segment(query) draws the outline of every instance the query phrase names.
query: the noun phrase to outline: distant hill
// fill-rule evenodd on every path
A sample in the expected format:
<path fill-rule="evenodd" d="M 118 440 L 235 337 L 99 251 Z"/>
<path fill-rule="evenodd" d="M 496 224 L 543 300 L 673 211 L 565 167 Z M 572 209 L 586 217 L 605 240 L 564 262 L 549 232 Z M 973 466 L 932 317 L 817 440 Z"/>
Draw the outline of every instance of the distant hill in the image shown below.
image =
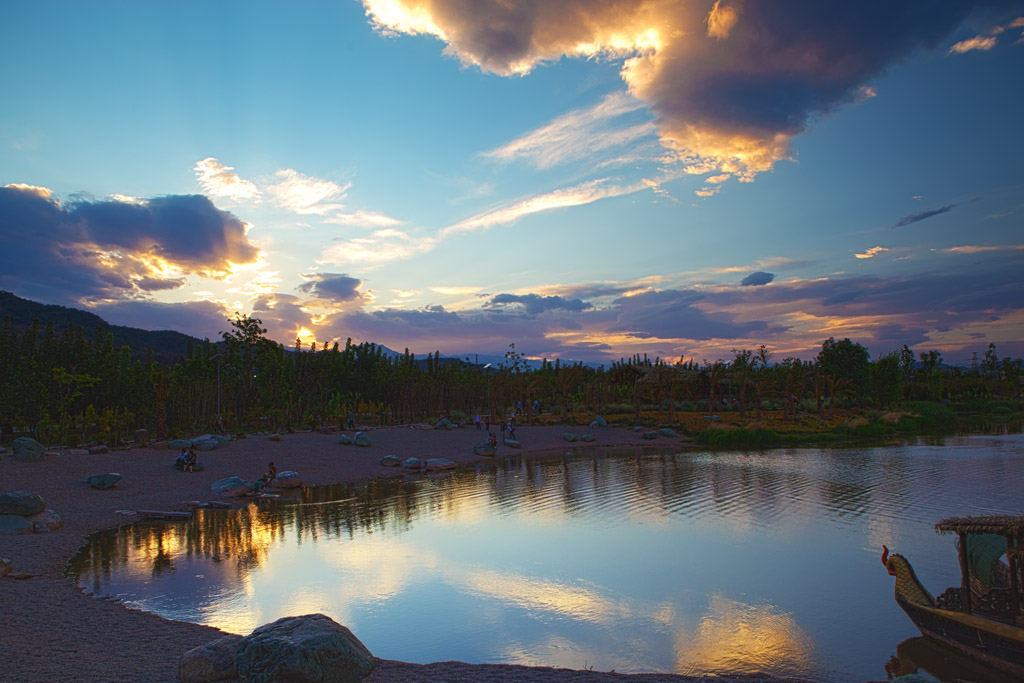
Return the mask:
<path fill-rule="evenodd" d="M 5 291 L 0 291 L 0 322 L 9 315 L 13 330 L 20 335 L 31 328 L 34 320 L 39 319 L 41 331 L 52 321 L 59 335 L 70 323 L 82 328 L 87 339 L 94 339 L 97 327 L 101 327 L 113 335 L 115 349 L 127 345 L 131 348 L 133 358 L 145 358 L 148 349 L 152 349 L 154 361 L 170 365 L 186 355 L 189 341 L 200 345 L 203 340 L 175 331 L 148 331 L 131 327 L 112 325 L 97 315 L 83 310 L 56 305 L 43 304 L 22 298 Z"/>

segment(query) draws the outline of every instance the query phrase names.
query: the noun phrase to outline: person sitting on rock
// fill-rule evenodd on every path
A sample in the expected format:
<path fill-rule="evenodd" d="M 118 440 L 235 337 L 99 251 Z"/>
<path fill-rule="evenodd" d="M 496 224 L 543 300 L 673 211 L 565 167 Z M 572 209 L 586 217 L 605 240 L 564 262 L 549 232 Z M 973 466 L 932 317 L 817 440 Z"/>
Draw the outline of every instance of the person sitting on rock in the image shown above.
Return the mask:
<path fill-rule="evenodd" d="M 497 437 L 492 431 L 489 435 L 488 442 L 487 442 L 490 447 L 496 447 L 497 443 Z"/>
<path fill-rule="evenodd" d="M 275 464 L 272 460 L 268 465 L 268 470 L 266 475 L 269 481 L 277 477 L 277 469 Z"/>
<path fill-rule="evenodd" d="M 176 459 L 174 465 L 175 468 L 184 471 L 187 461 L 188 457 L 188 453 L 187 449 L 182 449 L 181 453 Z"/>

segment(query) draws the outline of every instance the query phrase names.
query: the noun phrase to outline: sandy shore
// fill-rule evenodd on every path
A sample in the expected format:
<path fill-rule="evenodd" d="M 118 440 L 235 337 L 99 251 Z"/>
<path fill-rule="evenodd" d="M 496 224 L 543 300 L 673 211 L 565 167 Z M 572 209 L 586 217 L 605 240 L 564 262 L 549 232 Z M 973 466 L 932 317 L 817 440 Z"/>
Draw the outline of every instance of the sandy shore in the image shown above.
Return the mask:
<path fill-rule="evenodd" d="M 21 489 L 36 492 L 63 518 L 63 528 L 53 533 L 0 535 L 0 557 L 12 560 L 15 573 L 30 574 L 30 579 L 0 579 L 0 681 L 175 681 L 181 653 L 222 635 L 218 629 L 171 620 L 84 595 L 72 581 L 64 577 L 65 566 L 90 533 L 132 521 L 116 511 L 130 509 L 186 510 L 190 501 L 219 499 L 209 491 L 212 482 L 231 475 L 254 480 L 272 459 L 280 470 L 297 470 L 306 485 L 339 483 L 402 474 L 378 464 L 383 455 L 447 458 L 461 464 L 486 459 L 472 454 L 472 445 L 484 439 L 477 430 L 427 431 L 398 427 L 370 431 L 373 443 L 368 449 L 337 445 L 337 434 L 303 433 L 282 436 L 280 442 L 259 436 L 233 442 L 229 447 L 199 454 L 207 469 L 189 474 L 171 470 L 174 451 L 143 448 L 92 455 L 46 457 L 40 462 L 26 462 L 0 455 L 0 494 Z M 692 681 L 692 677 L 663 674 L 628 675 L 546 668 L 442 662 L 424 665 L 385 660 L 366 681 L 381 683 L 388 681 Z M 569 447 L 561 438 L 565 426 L 528 426 L 517 429 L 522 451 L 499 447 L 499 454 L 549 451 Z M 592 431 L 598 439 L 593 446 L 642 445 L 640 435 L 626 429 L 607 428 Z M 94 490 L 82 482 L 88 474 L 118 471 L 124 479 L 110 490 Z"/>

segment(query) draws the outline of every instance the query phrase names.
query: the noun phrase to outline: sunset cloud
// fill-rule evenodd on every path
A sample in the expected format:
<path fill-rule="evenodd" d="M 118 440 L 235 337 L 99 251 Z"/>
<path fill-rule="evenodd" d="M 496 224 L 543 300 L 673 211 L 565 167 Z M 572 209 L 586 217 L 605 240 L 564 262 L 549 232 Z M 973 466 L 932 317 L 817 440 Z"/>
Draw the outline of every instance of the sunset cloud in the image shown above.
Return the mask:
<path fill-rule="evenodd" d="M 375 231 L 368 236 L 341 240 L 325 249 L 319 261 L 320 263 L 341 264 L 353 263 L 372 264 L 404 259 L 433 249 L 436 243 L 435 238 L 416 238 L 406 232 L 391 227 Z"/>
<path fill-rule="evenodd" d="M 868 249 L 862 253 L 855 253 L 855 257 L 858 259 L 869 259 L 874 257 L 889 250 L 886 247 L 876 246 Z"/>
<path fill-rule="evenodd" d="M 112 200 L 58 203 L 44 187 L 0 187 L 0 251 L 5 255 L 5 266 L 0 274 L 0 288 L 22 290 L 29 294 L 61 292 L 57 300 L 74 302 L 86 299 L 115 299 L 143 296 L 151 292 L 181 287 L 188 275 L 224 279 L 240 264 L 256 263 L 261 252 L 247 240 L 248 225 L 232 214 L 218 209 L 202 195 L 173 195 L 132 202 Z"/>
<path fill-rule="evenodd" d="M 979 35 L 972 38 L 957 42 L 948 49 L 948 54 L 960 54 L 976 50 L 987 51 L 993 48 L 997 43 L 997 38 L 994 36 L 983 36 Z"/>
<path fill-rule="evenodd" d="M 385 33 L 431 35 L 446 43 L 445 53 L 482 70 L 503 75 L 525 75 L 541 64 L 567 57 L 595 57 L 622 60 L 621 75 L 630 92 L 653 113 L 661 143 L 676 154 L 677 163 L 749 180 L 791 156 L 790 143 L 816 116 L 827 115 L 843 105 L 862 100 L 869 81 L 919 49 L 935 47 L 971 13 L 971 2 L 936 5 L 923 1 L 898 4 L 820 3 L 785 12 L 777 3 L 742 0 L 679 2 L 673 0 L 528 2 L 466 3 L 461 0 L 362 0 L 372 24 Z M 563 150 L 573 139 L 564 126 L 576 112 L 491 153 L 498 158 L 529 157 L 539 165 L 554 165 L 558 155 L 543 150 L 544 143 Z M 641 126 L 622 136 L 647 134 Z M 707 186 L 697 194 L 707 196 L 716 191 Z"/>

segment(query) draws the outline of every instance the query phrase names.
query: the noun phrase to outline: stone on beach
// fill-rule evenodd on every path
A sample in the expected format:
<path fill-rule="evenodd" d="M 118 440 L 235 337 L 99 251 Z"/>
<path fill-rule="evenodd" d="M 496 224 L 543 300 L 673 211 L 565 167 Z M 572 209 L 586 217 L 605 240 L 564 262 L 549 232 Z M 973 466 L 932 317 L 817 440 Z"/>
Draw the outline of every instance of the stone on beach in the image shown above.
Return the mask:
<path fill-rule="evenodd" d="M 434 425 L 434 429 L 441 430 L 449 430 L 453 429 L 452 423 L 446 418 L 442 418 Z"/>
<path fill-rule="evenodd" d="M 562 434 L 563 441 L 572 442 L 576 442 L 577 438 L 575 434 L 569 433 L 567 432 Z"/>
<path fill-rule="evenodd" d="M 42 533 L 59 530 L 63 526 L 63 521 L 58 513 L 51 509 L 47 509 L 42 512 L 26 517 L 26 520 L 32 524 L 34 530 L 38 533 Z"/>
<path fill-rule="evenodd" d="M 310 614 L 301 616 L 286 617 L 260 627 L 238 642 L 235 663 L 238 676 L 247 681 L 259 682 L 282 681 L 319 681 L 337 683 L 359 682 L 376 667 L 377 660 L 349 629 L 322 614 Z"/>
<path fill-rule="evenodd" d="M 657 430 L 659 435 L 670 438 L 678 435 L 673 429 L 669 428 L 662 428 Z"/>
<path fill-rule="evenodd" d="M 185 439 L 175 439 L 168 442 L 168 446 L 173 449 L 184 449 L 191 448 L 193 445 L 191 440 Z"/>
<path fill-rule="evenodd" d="M 503 444 L 509 447 L 516 449 L 521 449 L 522 445 L 519 441 L 510 439 L 504 439 Z"/>
<path fill-rule="evenodd" d="M 474 445 L 473 450 L 474 454 L 484 456 L 491 456 L 495 455 L 496 451 L 496 447 L 492 446 L 487 443 L 481 443 Z"/>
<path fill-rule="evenodd" d="M 83 482 L 93 488 L 103 490 L 108 489 L 115 485 L 122 479 L 122 475 L 118 473 L 103 473 L 88 475 Z"/>
<path fill-rule="evenodd" d="M 23 516 L 6 514 L 0 514 L 0 534 L 31 533 L 35 526 Z"/>
<path fill-rule="evenodd" d="M 589 434 L 583 434 L 580 438 L 581 441 L 586 442 L 591 442 L 595 441 L 595 437 L 593 435 Z"/>
<path fill-rule="evenodd" d="M 410 457 L 402 462 L 403 468 L 408 469 L 418 469 L 422 467 L 422 463 L 420 459 L 415 457 Z"/>
<path fill-rule="evenodd" d="M 354 439 L 355 446 L 368 447 L 371 445 L 371 441 L 368 435 L 363 432 L 357 432 Z"/>
<path fill-rule="evenodd" d="M 642 435 L 642 439 L 647 440 L 653 440 L 658 438 L 658 432 L 643 432 Z"/>
<path fill-rule="evenodd" d="M 213 483 L 210 487 L 212 492 L 224 495 L 231 497 L 235 497 L 247 495 L 251 490 L 251 484 L 248 482 L 236 476 L 233 476 L 224 478 Z"/>
<path fill-rule="evenodd" d="M 13 565 L 10 559 L 4 558 L 0 558 L 0 579 L 11 573 Z"/>
<path fill-rule="evenodd" d="M 43 454 L 46 450 L 42 444 L 34 439 L 27 437 L 18 437 L 12 444 L 12 450 L 15 458 L 24 461 L 37 461 L 42 460 Z"/>
<path fill-rule="evenodd" d="M 380 464 L 386 467 L 396 467 L 401 465 L 402 461 L 400 458 L 394 455 L 388 455 L 381 459 Z"/>
<path fill-rule="evenodd" d="M 0 515 L 12 515 L 29 516 L 43 512 L 46 506 L 44 499 L 36 493 L 28 491 L 14 491 L 4 494 L 0 494 Z"/>
<path fill-rule="evenodd" d="M 269 485 L 274 488 L 299 488 L 303 485 L 298 471 L 286 470 L 278 473 L 276 477 L 272 479 Z"/>
<path fill-rule="evenodd" d="M 339 436 L 337 443 L 343 445 L 353 445 L 353 439 L 347 435 L 343 434 Z"/>
<path fill-rule="evenodd" d="M 456 468 L 456 463 L 448 459 L 440 458 L 430 458 L 425 461 L 425 468 L 430 471 L 448 470 Z"/>
<path fill-rule="evenodd" d="M 237 671 L 235 663 L 238 645 L 243 637 L 235 634 L 228 634 L 222 637 L 188 651 L 183 655 L 179 664 L 178 678 L 184 683 L 206 683 L 216 681 L 229 680 L 237 678 Z"/>

